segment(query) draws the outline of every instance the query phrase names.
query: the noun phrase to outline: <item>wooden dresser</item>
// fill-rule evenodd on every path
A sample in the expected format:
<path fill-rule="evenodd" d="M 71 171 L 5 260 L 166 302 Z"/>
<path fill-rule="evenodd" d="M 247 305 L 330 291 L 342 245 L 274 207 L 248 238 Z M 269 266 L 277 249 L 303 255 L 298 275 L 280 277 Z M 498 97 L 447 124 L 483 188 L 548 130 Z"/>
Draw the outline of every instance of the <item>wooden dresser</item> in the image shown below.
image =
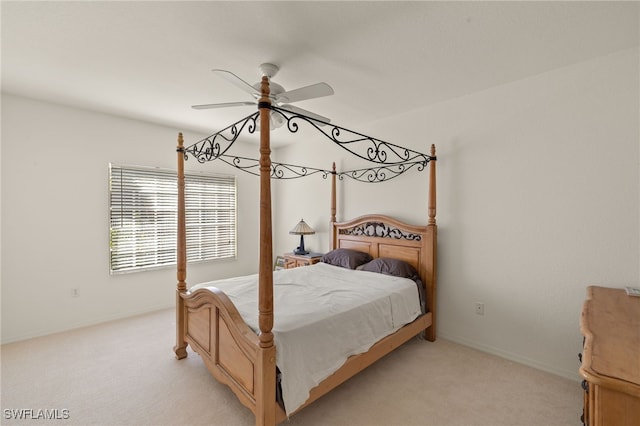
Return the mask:
<path fill-rule="evenodd" d="M 584 304 L 581 319 L 581 331 L 584 337 L 584 347 L 579 371 L 584 380 L 581 385 L 585 391 L 583 423 L 590 426 L 640 426 L 640 297 L 628 296 L 624 289 L 616 289 L 593 286 L 587 289 L 588 297 Z"/>

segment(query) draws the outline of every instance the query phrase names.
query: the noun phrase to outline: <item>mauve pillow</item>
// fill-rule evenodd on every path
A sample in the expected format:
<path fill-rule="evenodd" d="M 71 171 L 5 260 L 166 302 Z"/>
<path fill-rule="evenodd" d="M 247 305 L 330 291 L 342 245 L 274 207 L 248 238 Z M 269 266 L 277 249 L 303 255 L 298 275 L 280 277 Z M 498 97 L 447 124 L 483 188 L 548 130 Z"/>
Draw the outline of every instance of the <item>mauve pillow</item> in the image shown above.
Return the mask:
<path fill-rule="evenodd" d="M 321 258 L 321 262 L 350 269 L 355 269 L 361 265 L 371 261 L 373 258 L 367 253 L 361 252 L 356 250 L 343 248 L 338 248 L 327 253 Z"/>
<path fill-rule="evenodd" d="M 362 266 L 360 269 L 366 271 L 382 273 L 384 274 L 413 279 L 414 277 L 418 277 L 418 274 L 414 267 L 407 263 L 401 260 L 381 257 L 371 261 Z"/>

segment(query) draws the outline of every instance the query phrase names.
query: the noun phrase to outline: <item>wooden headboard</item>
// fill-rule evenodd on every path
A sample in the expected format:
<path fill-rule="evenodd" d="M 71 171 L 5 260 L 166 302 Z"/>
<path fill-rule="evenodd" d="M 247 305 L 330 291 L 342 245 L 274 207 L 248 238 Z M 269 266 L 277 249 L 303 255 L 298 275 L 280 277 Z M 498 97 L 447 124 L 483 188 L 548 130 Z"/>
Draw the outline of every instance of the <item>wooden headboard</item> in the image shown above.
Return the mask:
<path fill-rule="evenodd" d="M 383 257 L 390 257 L 406 261 L 420 271 L 422 253 L 426 235 L 426 226 L 421 227 L 409 225 L 387 216 L 381 215 L 365 215 L 347 222 L 333 223 L 333 248 L 349 248 L 368 253 L 374 258 Z"/>
<path fill-rule="evenodd" d="M 365 215 L 346 222 L 332 222 L 331 249 L 340 248 L 347 248 L 369 253 L 373 258 L 388 257 L 405 261 L 414 267 L 418 272 L 425 286 L 428 311 L 433 313 L 435 319 L 436 301 L 436 263 L 437 229 L 435 224 L 420 226 L 411 225 L 385 215 Z"/>

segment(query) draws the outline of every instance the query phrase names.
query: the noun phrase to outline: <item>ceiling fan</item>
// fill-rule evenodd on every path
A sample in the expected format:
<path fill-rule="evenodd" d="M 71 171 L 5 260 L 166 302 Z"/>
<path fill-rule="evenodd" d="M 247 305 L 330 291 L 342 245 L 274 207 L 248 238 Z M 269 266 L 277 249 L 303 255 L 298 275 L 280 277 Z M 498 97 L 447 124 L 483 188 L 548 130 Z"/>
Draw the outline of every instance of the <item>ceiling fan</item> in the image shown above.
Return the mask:
<path fill-rule="evenodd" d="M 330 119 L 295 106 L 291 105 L 290 103 L 327 96 L 334 94 L 333 88 L 326 83 L 322 82 L 287 91 L 280 85 L 270 80 L 279 72 L 279 67 L 270 63 L 263 63 L 259 67 L 262 76 L 268 76 L 270 85 L 270 97 L 272 104 L 282 109 L 306 116 L 325 124 L 330 122 Z M 245 101 L 197 105 L 193 105 L 192 108 L 197 109 L 204 109 L 234 107 L 239 106 L 250 106 L 257 105 L 258 101 L 261 96 L 261 82 L 251 85 L 230 71 L 219 69 L 213 69 L 213 73 L 251 95 L 255 99 L 252 101 Z M 280 127 L 284 122 L 283 118 L 272 114 L 272 127 Z"/>

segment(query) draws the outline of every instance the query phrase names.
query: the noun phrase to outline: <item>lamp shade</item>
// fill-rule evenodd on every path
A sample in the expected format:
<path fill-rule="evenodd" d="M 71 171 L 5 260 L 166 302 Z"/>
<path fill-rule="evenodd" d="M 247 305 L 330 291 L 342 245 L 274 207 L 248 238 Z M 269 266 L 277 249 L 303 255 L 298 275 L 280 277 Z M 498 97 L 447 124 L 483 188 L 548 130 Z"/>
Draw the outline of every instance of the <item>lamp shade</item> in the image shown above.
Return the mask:
<path fill-rule="evenodd" d="M 302 218 L 300 221 L 289 233 L 293 235 L 308 235 L 315 234 L 315 232 Z"/>

